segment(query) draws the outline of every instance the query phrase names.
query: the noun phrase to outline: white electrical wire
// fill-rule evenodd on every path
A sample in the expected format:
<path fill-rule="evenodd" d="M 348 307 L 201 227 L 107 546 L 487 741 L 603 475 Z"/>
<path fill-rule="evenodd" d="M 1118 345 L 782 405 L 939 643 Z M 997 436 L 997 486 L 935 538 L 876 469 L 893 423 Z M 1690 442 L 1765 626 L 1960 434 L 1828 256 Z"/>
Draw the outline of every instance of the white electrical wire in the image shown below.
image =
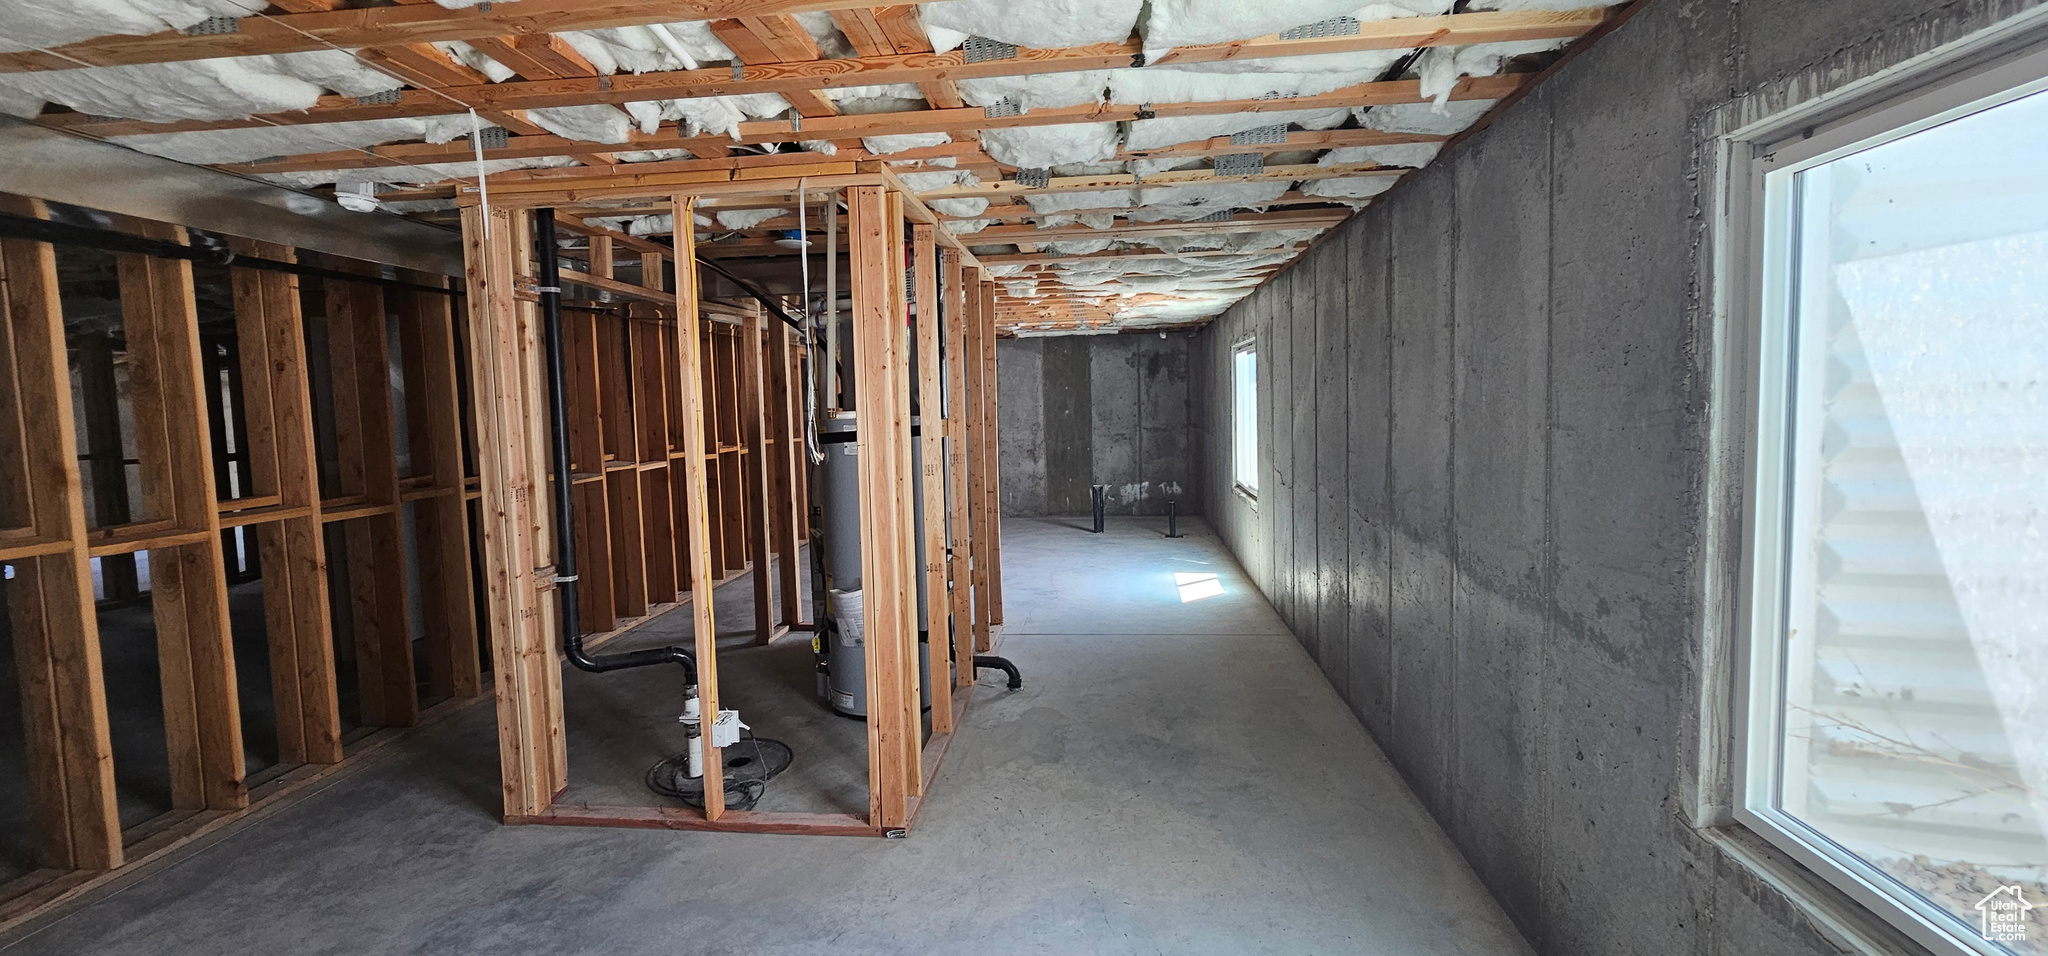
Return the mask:
<path fill-rule="evenodd" d="M 825 458 L 819 436 L 816 379 L 815 323 L 811 297 L 810 258 L 807 219 L 807 178 L 799 178 L 799 214 L 800 234 L 804 244 L 800 251 L 805 324 L 805 383 L 805 436 L 808 456 L 813 465 L 821 464 Z"/>

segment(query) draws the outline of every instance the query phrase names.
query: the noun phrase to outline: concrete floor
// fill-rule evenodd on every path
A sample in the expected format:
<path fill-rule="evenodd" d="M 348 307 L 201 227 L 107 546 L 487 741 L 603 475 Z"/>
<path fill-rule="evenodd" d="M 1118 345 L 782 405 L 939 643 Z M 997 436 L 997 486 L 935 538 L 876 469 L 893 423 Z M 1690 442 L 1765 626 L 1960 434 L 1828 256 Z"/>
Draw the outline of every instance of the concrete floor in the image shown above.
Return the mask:
<path fill-rule="evenodd" d="M 1072 520 L 1014 519 L 1006 525 L 1007 654 L 1024 669 L 1025 689 L 1011 693 L 989 674 L 914 831 L 906 841 L 500 826 L 492 711 L 480 706 L 387 748 L 317 792 L 267 813 L 77 911 L 0 944 L 7 954 L 368 953 L 1220 953 L 1526 954 L 1532 952 L 1215 538 L 1193 520 L 1186 539 L 1164 540 L 1154 519 L 1114 519 L 1108 535 L 1088 535 Z M 1222 593 L 1183 604 L 1175 573 L 1202 589 L 1211 573 Z"/>

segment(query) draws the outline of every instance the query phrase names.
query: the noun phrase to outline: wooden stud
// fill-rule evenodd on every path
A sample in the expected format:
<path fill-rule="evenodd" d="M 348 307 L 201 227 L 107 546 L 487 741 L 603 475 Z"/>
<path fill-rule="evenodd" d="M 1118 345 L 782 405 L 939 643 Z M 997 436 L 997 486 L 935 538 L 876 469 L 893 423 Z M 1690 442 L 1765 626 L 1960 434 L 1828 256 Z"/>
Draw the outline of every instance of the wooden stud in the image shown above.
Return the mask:
<path fill-rule="evenodd" d="M 480 483 L 484 568 L 493 651 L 505 816 L 515 818 L 542 813 L 566 784 L 566 757 L 560 714 L 559 653 L 549 631 L 535 575 L 541 564 L 538 496 L 547 486 L 535 478 L 534 424 L 542 417 L 532 315 L 522 308 L 514 290 L 515 248 L 529 216 L 507 209 L 464 209 L 464 235 L 471 320 L 468 324 L 469 362 Z"/>
<path fill-rule="evenodd" d="M 24 464 L 18 484 L 10 489 L 37 537 L 66 545 L 62 550 L 12 560 L 16 575 L 7 592 L 24 721 L 27 788 L 37 864 L 52 868 L 109 869 L 123 862 L 99 636 L 90 573 L 75 426 L 53 246 L 17 240 L 0 240 L 0 306 L 4 306 L 5 326 L 0 332 L 1 364 L 13 381 L 0 387 L 9 397 L 23 447 L 5 450 Z M 0 207 L 9 213 L 45 219 L 48 210 L 40 201 L 4 198 Z M 27 422 L 40 423 L 31 442 Z"/>
<path fill-rule="evenodd" d="M 987 531 L 982 546 L 987 559 L 988 626 L 991 630 L 1003 624 L 1001 563 L 1001 532 L 998 384 L 995 318 L 996 282 L 984 283 L 981 340 L 982 385 L 980 398 L 983 428 L 980 451 L 987 477 L 983 489 L 984 520 Z M 988 645 L 980 648 L 985 651 L 993 649 L 992 635 Z"/>
<path fill-rule="evenodd" d="M 793 355 L 791 328 L 778 321 L 767 323 L 768 348 L 763 362 L 768 377 L 765 392 L 772 406 L 767 417 L 772 433 L 768 467 L 770 504 L 773 513 L 772 550 L 776 554 L 782 624 L 795 629 L 804 624 L 800 586 L 800 554 L 799 533 L 807 503 L 799 491 L 805 451 L 798 380 L 791 367 Z"/>
<path fill-rule="evenodd" d="M 870 764 L 870 823 L 898 827 L 908 822 L 909 779 L 917 764 L 905 762 L 918 739 L 915 664 L 909 650 L 915 622 L 909 564 L 902 553 L 904 523 L 911 520 L 904 455 L 908 444 L 908 415 L 898 396 L 906 359 L 900 271 L 901 219 L 892 220 L 882 186 L 848 189 L 854 311 L 855 404 L 861 417 L 857 440 L 862 557 L 862 575 Z"/>
<path fill-rule="evenodd" d="M 916 477 L 921 493 L 924 566 L 917 571 L 924 576 L 932 724 L 932 734 L 952 733 L 951 653 L 946 546 L 947 491 L 943 409 L 944 393 L 940 360 L 940 304 L 935 226 L 920 223 L 912 228 L 915 273 L 916 353 L 920 422 L 921 470 Z M 971 670 L 971 660 L 961 664 Z"/>
<path fill-rule="evenodd" d="M 679 583 L 674 536 L 671 460 L 669 456 L 668 387 L 669 378 L 665 325 L 652 306 L 640 302 L 630 305 L 629 334 L 633 364 L 634 412 L 638 446 L 642 503 L 642 559 L 646 569 L 642 577 L 649 604 L 667 604 L 677 600 Z"/>
<path fill-rule="evenodd" d="M 969 355 L 967 330 L 975 314 L 969 309 L 970 291 L 979 288 L 981 269 L 966 270 L 957 256 L 946 257 L 944 325 L 947 400 L 945 423 L 948 457 L 948 523 L 951 534 L 951 596 L 953 658 L 960 663 L 953 682 L 960 688 L 974 684 L 974 609 L 971 566 L 972 544 L 969 451 Z"/>
<path fill-rule="evenodd" d="M 432 696 L 466 698 L 481 694 L 481 672 L 473 596 L 467 507 L 460 494 L 462 487 L 461 409 L 456 380 L 452 304 L 448 296 L 419 291 L 403 291 L 396 293 L 405 370 L 409 440 L 415 477 L 425 477 L 440 495 L 419 499 L 413 508 L 417 532 L 428 693 Z M 401 269 L 402 280 L 446 287 L 443 277 Z"/>
<path fill-rule="evenodd" d="M 246 805 L 245 769 L 213 470 L 188 466 L 210 458 L 208 418 L 191 263 L 123 253 L 116 260 L 129 353 L 138 445 L 145 472 L 163 483 L 154 489 L 145 486 L 145 519 L 165 518 L 191 538 L 151 548 L 152 594 L 163 693 L 172 800 L 179 809 L 235 809 Z M 149 238 L 184 243 L 183 228 L 136 221 L 131 227 Z"/>
<path fill-rule="evenodd" d="M 974 650 L 986 652 L 991 648 L 989 582 L 989 542 L 992 537 L 986 507 L 989 486 L 994 480 L 985 453 L 987 428 L 984 392 L 990 385 L 984 356 L 991 345 L 988 341 L 993 309 L 993 283 L 982 278 L 982 269 L 970 270 L 966 292 L 965 350 L 961 356 L 967 393 L 963 409 L 969 457 L 970 558 Z"/>
<path fill-rule="evenodd" d="M 343 757 L 324 537 L 321 527 L 318 463 L 298 277 L 287 274 L 240 268 L 230 270 L 243 375 L 243 416 L 247 423 L 250 486 L 255 496 L 277 496 L 279 508 L 296 510 L 295 516 L 258 526 L 256 534 L 261 552 L 267 634 L 281 763 L 335 764 Z M 291 262 L 297 255 L 290 247 L 238 239 L 230 247 L 238 255 Z"/>
<path fill-rule="evenodd" d="M 747 527 L 753 560 L 753 596 L 756 644 L 765 644 L 775 637 L 771 529 L 773 522 L 769 491 L 769 473 L 772 468 L 769 456 L 763 344 L 765 314 L 758 304 L 752 308 L 740 333 L 742 340 L 739 400 L 745 449 L 745 488 L 747 504 Z"/>
<path fill-rule="evenodd" d="M 712 589 L 704 417 L 702 387 L 690 387 L 703 381 L 699 329 L 702 322 L 695 262 L 694 201 L 680 195 L 676 199 L 676 311 L 682 348 L 677 376 L 683 397 L 683 497 L 688 504 L 686 526 L 691 548 L 691 590 L 700 708 L 707 722 L 716 718 L 720 704 L 716 657 L 716 627 Z M 708 725 L 704 737 L 704 817 L 715 822 L 724 813 L 723 756 L 712 744 Z"/>
<path fill-rule="evenodd" d="M 405 554 L 395 442 L 396 424 L 391 387 L 387 308 L 381 286 L 328 279 L 325 283 L 329 351 L 335 400 L 341 489 L 345 495 L 360 495 L 377 510 L 344 523 L 350 615 L 355 650 L 361 723 L 366 726 L 411 726 L 418 721 L 419 706 L 412 649 L 411 621 L 405 563 L 392 557 Z"/>

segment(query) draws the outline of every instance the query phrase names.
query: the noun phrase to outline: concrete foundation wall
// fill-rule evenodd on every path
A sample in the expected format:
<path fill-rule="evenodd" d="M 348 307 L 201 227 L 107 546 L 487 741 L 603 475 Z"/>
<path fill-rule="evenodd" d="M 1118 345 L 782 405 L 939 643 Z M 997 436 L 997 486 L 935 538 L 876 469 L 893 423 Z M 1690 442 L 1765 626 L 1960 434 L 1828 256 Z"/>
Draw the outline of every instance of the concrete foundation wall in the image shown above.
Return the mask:
<path fill-rule="evenodd" d="M 1712 274 L 1707 239 L 1713 184 L 1701 169 L 1706 119 L 1716 111 L 1750 119 L 1855 81 L 2037 5 L 2015 0 L 1656 0 L 1485 131 L 1410 179 L 1204 331 L 1193 356 L 1208 517 L 1335 686 L 1538 949 L 1571 956 L 1824 954 L 1846 950 L 1693 824 L 1699 800 L 1703 549 L 1706 532 Z M 1231 348 L 1249 336 L 1258 343 L 1260 488 L 1256 502 L 1235 491 L 1229 469 Z"/>
<path fill-rule="evenodd" d="M 999 428 L 1003 511 L 1015 515 L 1077 515 L 1090 513 L 1092 484 L 1109 484 L 1108 515 L 1163 515 L 1167 500 L 1178 500 L 1182 515 L 1200 512 L 1189 386 L 1190 351 L 1196 336 L 1186 332 L 1003 339 L 998 342 Z"/>

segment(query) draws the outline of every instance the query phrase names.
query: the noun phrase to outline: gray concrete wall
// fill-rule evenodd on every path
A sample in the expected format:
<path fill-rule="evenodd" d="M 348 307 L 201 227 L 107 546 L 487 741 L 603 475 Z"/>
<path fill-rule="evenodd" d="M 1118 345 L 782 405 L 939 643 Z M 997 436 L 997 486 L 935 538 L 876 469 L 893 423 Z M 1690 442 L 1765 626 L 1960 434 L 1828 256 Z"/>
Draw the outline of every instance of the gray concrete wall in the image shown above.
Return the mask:
<path fill-rule="evenodd" d="M 1355 712 L 1526 934 L 1544 953 L 1589 956 L 1836 953 L 1844 951 L 1687 818 L 1698 760 L 1711 314 L 1701 297 L 1713 286 L 1706 233 L 1713 197 L 1699 167 L 1705 119 L 1715 110 L 1749 116 L 1844 85 L 2036 5 L 2018 0 L 1652 0 L 1639 15 L 1556 75 L 1497 124 L 1417 174 L 1206 329 L 1193 357 L 1208 517 Z M 1247 336 L 1259 343 L 1261 485 L 1256 502 L 1235 491 L 1229 470 L 1230 350 Z"/>
<path fill-rule="evenodd" d="M 1200 512 L 1189 386 L 1192 332 L 1040 337 L 998 341 L 999 427 L 1003 511 L 1015 515 L 1081 515 L 1090 512 L 1093 484 L 1109 484 L 1107 514 L 1163 514 L 1168 499 L 1178 499 L 1182 515 Z"/>

